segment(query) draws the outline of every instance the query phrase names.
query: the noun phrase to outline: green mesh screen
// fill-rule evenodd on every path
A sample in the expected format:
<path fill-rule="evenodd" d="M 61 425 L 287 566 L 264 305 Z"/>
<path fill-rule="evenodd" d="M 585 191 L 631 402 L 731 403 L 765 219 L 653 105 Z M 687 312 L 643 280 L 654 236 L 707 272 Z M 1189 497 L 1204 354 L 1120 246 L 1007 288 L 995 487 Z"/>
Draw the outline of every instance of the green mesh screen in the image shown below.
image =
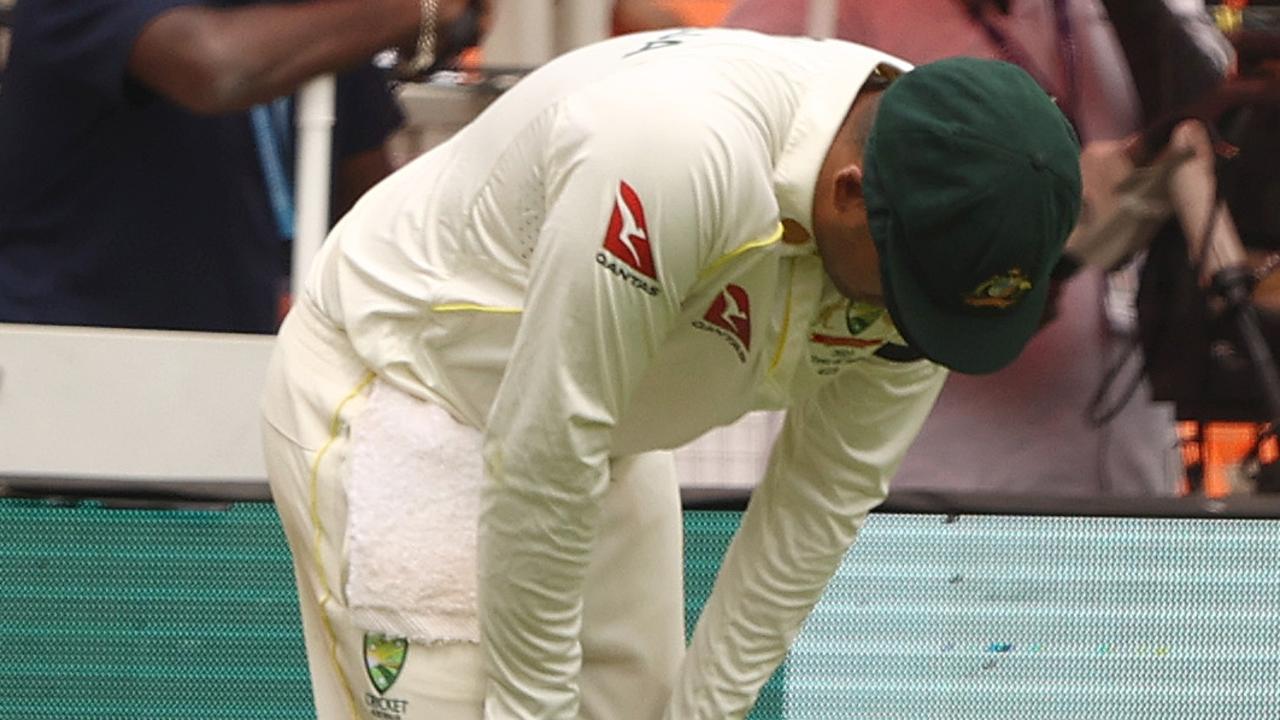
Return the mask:
<path fill-rule="evenodd" d="M 69 718 L 314 718 L 289 555 L 273 506 L 247 503 L 224 512 L 110 510 L 92 506 L 59 507 L 36 501 L 0 500 L 0 718 L 62 719 Z"/>
<path fill-rule="evenodd" d="M 1251 719 L 1280 717 L 1280 526 L 1276 521 L 967 516 L 951 521 L 940 516 L 876 514 L 799 637 L 787 662 L 765 689 L 753 718 L 849 718 L 1031 720 L 1097 718 Z M 0 500 L 0 719 L 139 718 L 303 718 L 313 716 L 288 553 L 272 506 L 246 503 L 218 512 L 114 510 L 88 505 L 62 507 L 38 501 Z M 717 566 L 739 517 L 736 513 L 686 512 L 687 616 L 692 623 L 706 598 Z"/>
<path fill-rule="evenodd" d="M 1257 720 L 1280 717 L 1280 520 L 966 516 L 951 520 L 936 516 L 873 515 L 795 644 L 789 657 L 783 716 L 796 719 L 889 718 L 968 720 Z"/>
<path fill-rule="evenodd" d="M 731 539 L 741 521 L 741 513 L 726 511 L 685 511 L 684 516 L 685 542 L 684 551 L 686 595 L 685 600 L 687 635 L 691 635 L 699 614 L 709 596 L 722 560 Z M 762 689 L 752 712 L 749 716 L 752 720 L 781 720 L 786 717 L 784 713 L 784 691 L 786 668 L 785 662 Z"/>
<path fill-rule="evenodd" d="M 0 499 L 0 719 L 143 718 L 314 718 L 289 554 L 274 508 L 270 504 L 242 503 L 224 511 L 120 510 L 89 503 L 69 506 L 34 500 Z M 686 614 L 692 624 L 709 594 L 719 562 L 738 523 L 738 513 L 686 513 L 688 585 Z M 753 718 L 781 718 L 780 674 L 768 687 Z"/>

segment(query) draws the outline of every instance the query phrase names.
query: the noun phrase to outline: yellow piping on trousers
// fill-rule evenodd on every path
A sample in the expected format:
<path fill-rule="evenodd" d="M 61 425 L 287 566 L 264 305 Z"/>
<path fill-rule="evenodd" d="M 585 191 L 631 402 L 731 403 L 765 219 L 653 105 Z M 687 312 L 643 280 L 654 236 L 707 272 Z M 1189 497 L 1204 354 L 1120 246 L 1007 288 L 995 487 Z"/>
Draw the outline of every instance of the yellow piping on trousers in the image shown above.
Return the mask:
<path fill-rule="evenodd" d="M 319 599 L 320 609 L 320 617 L 329 641 L 330 659 L 339 675 L 344 677 L 343 690 L 349 705 L 352 718 L 358 717 L 357 705 L 353 695 L 351 682 L 347 679 L 337 656 L 337 638 L 325 608 L 332 596 L 332 592 L 328 585 L 321 545 L 321 538 L 324 532 L 318 509 L 318 479 L 320 464 L 330 448 L 336 440 L 341 429 L 341 414 L 347 403 L 357 397 L 371 384 L 375 377 L 374 372 L 367 372 L 357 385 L 340 401 L 333 413 L 330 423 L 330 432 L 327 441 L 317 452 L 312 462 L 309 473 L 309 514 L 314 529 L 313 538 L 313 557 L 323 589 L 323 596 Z"/>

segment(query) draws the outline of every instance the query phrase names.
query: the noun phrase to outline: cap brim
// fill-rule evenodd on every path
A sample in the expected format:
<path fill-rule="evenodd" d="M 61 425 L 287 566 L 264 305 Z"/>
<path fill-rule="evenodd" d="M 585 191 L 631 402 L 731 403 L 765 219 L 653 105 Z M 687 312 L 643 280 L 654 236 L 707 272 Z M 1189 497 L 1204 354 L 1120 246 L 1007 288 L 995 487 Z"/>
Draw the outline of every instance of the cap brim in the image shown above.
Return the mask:
<path fill-rule="evenodd" d="M 1048 279 L 1040 279 L 1020 300 L 1016 307 L 994 316 L 952 311 L 938 306 L 908 270 L 915 261 L 907 256 L 900 243 L 887 236 L 879 245 L 882 282 L 887 308 L 898 330 L 909 343 L 932 361 L 958 372 L 969 374 L 985 374 L 997 371 L 1014 361 L 1039 327 L 1048 296 L 1049 284 Z M 885 217 L 879 232 L 893 234 L 895 221 Z"/>

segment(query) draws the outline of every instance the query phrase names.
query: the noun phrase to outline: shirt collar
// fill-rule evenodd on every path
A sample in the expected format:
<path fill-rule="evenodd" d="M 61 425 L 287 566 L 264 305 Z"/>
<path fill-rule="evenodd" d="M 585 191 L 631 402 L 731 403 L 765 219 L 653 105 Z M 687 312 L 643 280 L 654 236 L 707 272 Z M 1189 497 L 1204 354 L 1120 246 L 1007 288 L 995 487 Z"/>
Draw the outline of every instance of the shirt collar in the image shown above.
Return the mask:
<path fill-rule="evenodd" d="M 821 56 L 816 72 L 808 78 L 774 171 L 773 184 L 782 217 L 796 221 L 813 237 L 812 211 L 817 177 L 827 152 L 857 93 L 879 62 L 907 70 L 912 66 L 906 62 L 864 46 L 837 40 L 826 40 L 816 45 L 815 53 Z"/>

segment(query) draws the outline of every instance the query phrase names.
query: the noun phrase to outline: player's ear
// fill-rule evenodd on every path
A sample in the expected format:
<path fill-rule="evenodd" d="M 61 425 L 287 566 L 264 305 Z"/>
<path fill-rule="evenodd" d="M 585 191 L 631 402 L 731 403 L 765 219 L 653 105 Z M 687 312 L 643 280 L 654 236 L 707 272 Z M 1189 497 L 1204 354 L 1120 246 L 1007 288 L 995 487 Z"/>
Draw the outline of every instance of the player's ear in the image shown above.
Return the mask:
<path fill-rule="evenodd" d="M 842 213 L 854 208 L 861 208 L 863 203 L 863 172 L 860 164 L 854 163 L 849 163 L 837 169 L 834 178 L 834 200 L 836 210 Z"/>

